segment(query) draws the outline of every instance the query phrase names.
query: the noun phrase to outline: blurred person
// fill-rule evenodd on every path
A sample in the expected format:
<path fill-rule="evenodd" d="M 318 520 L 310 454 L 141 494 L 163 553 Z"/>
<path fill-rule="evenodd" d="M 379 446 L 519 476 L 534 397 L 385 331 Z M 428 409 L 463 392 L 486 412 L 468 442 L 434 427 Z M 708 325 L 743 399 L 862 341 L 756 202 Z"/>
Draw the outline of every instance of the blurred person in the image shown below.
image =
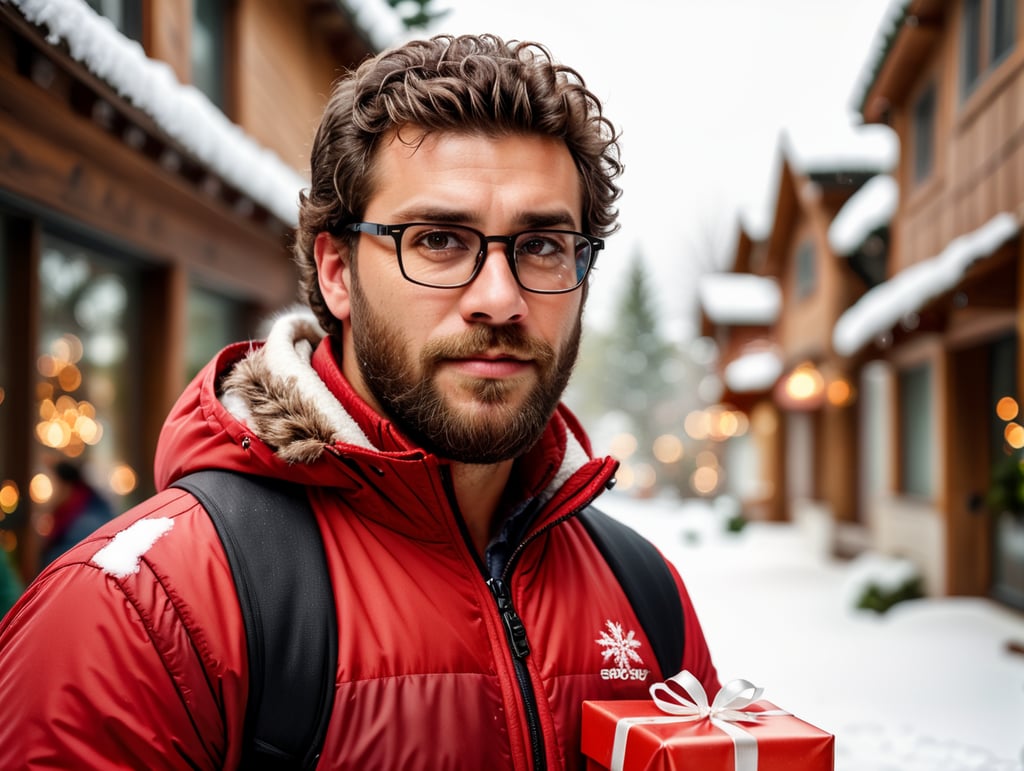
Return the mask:
<path fill-rule="evenodd" d="M 114 517 L 114 511 L 108 502 L 87 482 L 78 466 L 66 461 L 58 461 L 54 467 L 54 491 L 51 501 L 53 505 L 50 515 L 52 523 L 44 544 L 42 566 L 47 565 Z"/>
<path fill-rule="evenodd" d="M 226 347 L 191 383 L 165 422 L 155 460 L 158 493 L 67 553 L 37 579 L 0 630 L 0 767 L 233 768 L 240 762 L 248 692 L 245 634 L 230 570 L 212 522 L 192 494 L 168 486 L 195 469 L 216 468 L 302 484 L 323 537 L 339 622 L 333 708 L 319 767 L 362 769 L 582 768 L 579 718 L 583 699 L 646 698 L 650 684 L 676 673 L 661 671 L 633 608 L 578 515 L 613 483 L 617 462 L 593 455 L 587 435 L 560 399 L 576 359 L 589 271 L 617 219 L 619 137 L 576 72 L 554 61 L 543 46 L 484 35 L 414 41 L 368 60 L 336 83 L 311 150 L 311 188 L 301 195 L 295 252 L 309 309 L 280 315 L 264 341 Z M 668 564 L 686 632 L 680 661 L 713 694 L 719 682 L 696 614 L 676 569 Z M 530 647 L 517 650 L 503 623 L 515 613 Z"/>

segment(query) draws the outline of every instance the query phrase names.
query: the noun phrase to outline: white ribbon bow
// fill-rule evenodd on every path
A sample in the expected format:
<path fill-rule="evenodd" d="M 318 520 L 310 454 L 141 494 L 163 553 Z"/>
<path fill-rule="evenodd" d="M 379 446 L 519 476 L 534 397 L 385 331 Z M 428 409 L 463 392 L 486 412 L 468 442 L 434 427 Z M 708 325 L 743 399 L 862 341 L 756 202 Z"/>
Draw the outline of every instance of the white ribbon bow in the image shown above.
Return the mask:
<path fill-rule="evenodd" d="M 756 722 L 761 716 L 789 714 L 782 710 L 748 711 L 744 709 L 760 699 L 764 689 L 742 679 L 733 680 L 723 686 L 710 704 L 702 684 L 688 671 L 684 670 L 666 681 L 653 684 L 649 690 L 654 703 L 667 716 L 655 717 L 621 718 L 617 724 L 610 767 L 611 771 L 622 771 L 625 757 L 626 741 L 630 727 L 639 724 L 686 722 L 707 719 L 732 738 L 735 748 L 735 771 L 757 771 L 757 741 L 751 734 L 733 723 L 740 722 Z M 670 687 L 669 682 L 677 685 L 690 699 Z"/>
<path fill-rule="evenodd" d="M 652 698 L 658 708 L 665 713 L 684 717 L 689 720 L 708 718 L 731 722 L 746 721 L 756 721 L 761 713 L 743 710 L 760 699 L 764 690 L 743 679 L 732 680 L 719 691 L 713 702 L 709 704 L 707 695 L 701 683 L 688 671 L 684 670 L 666 681 L 653 684 L 649 690 Z M 693 699 L 692 701 L 670 687 L 667 683 L 674 683 Z"/>

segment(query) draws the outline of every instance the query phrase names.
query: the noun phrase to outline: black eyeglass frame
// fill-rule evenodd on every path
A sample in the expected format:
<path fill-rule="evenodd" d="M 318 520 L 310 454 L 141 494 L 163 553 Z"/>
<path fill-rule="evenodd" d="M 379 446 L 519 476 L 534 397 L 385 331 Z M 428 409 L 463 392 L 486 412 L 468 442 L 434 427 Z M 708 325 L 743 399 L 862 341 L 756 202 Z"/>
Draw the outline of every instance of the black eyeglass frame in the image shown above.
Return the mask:
<path fill-rule="evenodd" d="M 511 271 L 519 287 L 528 292 L 539 294 L 564 294 L 575 291 L 582 285 L 595 265 L 598 253 L 604 248 L 605 239 L 570 230 L 547 228 L 532 228 L 509 235 L 487 235 L 472 227 L 442 223 L 414 222 L 392 225 L 367 222 L 353 222 L 341 226 L 340 230 L 377 236 L 390 236 L 394 239 L 396 255 L 402 275 L 409 282 L 421 286 L 444 289 L 465 287 L 472 283 L 479 274 L 485 262 L 489 243 L 501 243 L 505 245 L 505 256 Z M 404 232 L 409 228 L 419 226 L 456 227 L 479 235 L 482 247 L 476 258 L 474 268 L 468 279 L 458 283 L 441 285 L 416 280 L 407 274 L 401 252 L 401 243 Z M 577 236 L 585 240 L 591 248 L 589 264 L 574 286 L 560 289 L 536 289 L 524 285 L 519 276 L 514 250 L 517 239 L 524 234 L 542 234 L 546 233 Z"/>

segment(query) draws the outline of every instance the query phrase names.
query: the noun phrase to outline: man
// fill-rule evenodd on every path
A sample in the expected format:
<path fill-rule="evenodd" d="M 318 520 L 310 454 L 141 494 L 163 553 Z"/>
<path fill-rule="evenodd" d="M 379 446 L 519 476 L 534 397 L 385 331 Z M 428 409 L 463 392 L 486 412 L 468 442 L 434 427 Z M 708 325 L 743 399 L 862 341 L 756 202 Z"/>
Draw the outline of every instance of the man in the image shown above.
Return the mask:
<path fill-rule="evenodd" d="M 340 620 L 335 700 L 320 766 L 359 769 L 580 768 L 580 703 L 587 698 L 642 698 L 661 673 L 633 609 L 577 515 L 614 480 L 615 461 L 592 457 L 586 435 L 559 400 L 576 357 L 587 276 L 604 237 L 614 228 L 619 164 L 615 131 L 574 72 L 552 63 L 545 49 L 484 36 L 414 42 L 369 61 L 336 86 L 314 143 L 311 188 L 302 198 L 296 252 L 308 301 L 326 335 L 309 316 L 294 312 L 277 320 L 264 344 L 239 343 L 224 350 L 193 382 L 167 419 L 155 461 L 160 493 L 77 547 L 43 574 L 0 628 L 0 768 L 38 765 L 219 768 L 237 766 L 247 693 L 245 640 L 230 571 L 210 520 L 192 496 L 166 486 L 193 470 L 214 467 L 304 484 L 325 545 Z M 685 619 L 684 665 L 713 693 L 719 685 L 696 617 L 674 568 Z M 514 654 L 487 579 L 501 579 L 528 636 L 529 652 Z M 609 675 L 608 646 L 620 650 L 621 666 Z"/>

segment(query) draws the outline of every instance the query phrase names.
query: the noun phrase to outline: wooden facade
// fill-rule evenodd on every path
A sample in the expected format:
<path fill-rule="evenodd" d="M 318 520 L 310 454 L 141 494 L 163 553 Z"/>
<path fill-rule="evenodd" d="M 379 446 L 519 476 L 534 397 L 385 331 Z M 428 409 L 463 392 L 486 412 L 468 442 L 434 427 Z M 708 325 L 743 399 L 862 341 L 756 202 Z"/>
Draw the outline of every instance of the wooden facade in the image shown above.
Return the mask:
<path fill-rule="evenodd" d="M 882 543 L 887 551 L 911 553 L 922 564 L 932 593 L 995 595 L 1015 604 L 1024 604 L 1024 581 L 1002 585 L 998 574 L 1024 567 L 1024 554 L 1013 554 L 996 532 L 996 513 L 986 511 L 985 494 L 997 463 L 1020 448 L 1007 444 L 1000 432 L 1012 423 L 995 417 L 996 400 L 1006 396 L 1020 403 L 1024 372 L 1019 342 L 1024 331 L 1022 249 L 1018 231 L 964 265 L 962 275 L 913 311 L 913 324 L 894 327 L 882 346 L 872 342 L 858 355 L 880 357 L 892 368 L 894 389 L 891 444 L 895 471 L 889 489 L 872 504 L 882 533 L 899 532 Z M 938 266 L 937 256 L 950 254 L 960 240 L 983 231 L 997 216 L 1019 224 L 1024 212 L 1024 4 L 1015 0 L 911 0 L 897 19 L 861 99 L 864 121 L 889 124 L 899 136 L 902 152 L 898 173 L 900 199 L 893 222 L 889 280 L 914 266 Z M 914 488 L 915 439 L 908 427 L 906 393 L 915 388 L 912 373 L 925 372 L 930 378 L 928 424 L 937 451 L 931 465 L 929 489 Z"/>
<path fill-rule="evenodd" d="M 742 474 L 763 474 L 770 496 L 747 509 L 762 518 L 810 522 L 815 531 L 832 533 L 846 526 L 862 528 L 857 473 L 859 438 L 852 364 L 834 353 L 830 336 L 837 319 L 868 287 L 846 259 L 836 256 L 829 242 L 829 228 L 839 210 L 866 181 L 881 169 L 863 162 L 855 168 L 826 168 L 816 163 L 795 160 L 793 149 L 783 146 L 773 217 L 768 233 L 761 242 L 741 231 L 732 271 L 773 278 L 781 290 L 781 312 L 773 325 L 757 330 L 714 327 L 704 313 L 705 333 L 719 339 L 723 374 L 743 353 L 764 348 L 770 341 L 783 364 L 778 379 L 753 393 L 726 396 L 747 411 L 758 450 L 760 470 L 743 469 Z"/>
<path fill-rule="evenodd" d="M 830 248 L 829 229 L 866 178 L 840 169 L 840 175 L 813 173 L 784 159 L 763 265 L 746 264 L 738 254 L 739 269 L 777 277 L 783 293 L 782 313 L 771 331 L 787 367 L 771 394 L 760 394 L 784 415 L 778 483 L 785 518 L 800 519 L 809 514 L 829 523 L 829 548 L 842 553 L 868 547 L 916 563 L 928 594 L 989 595 L 1024 608 L 1024 522 L 1004 510 L 994 510 L 990 491 L 997 471 L 1018 466 L 1024 449 L 1024 363 L 1019 346 L 1024 328 L 1024 278 L 1021 227 L 1024 217 L 1024 2 L 1013 0 L 909 0 L 893 7 L 882 29 L 884 39 L 859 95 L 864 123 L 888 125 L 899 139 L 900 157 L 891 177 L 893 202 L 887 220 L 849 254 L 839 257 Z M 817 373 L 823 395 L 794 401 L 786 391 L 787 379 L 801 367 Z M 832 399 L 828 384 L 841 384 Z"/>
<path fill-rule="evenodd" d="M 47 463 L 67 458 L 91 467 L 93 481 L 119 510 L 153 491 L 151 461 L 164 415 L 193 372 L 196 340 L 212 351 L 236 336 L 254 335 L 260 318 L 296 300 L 296 277 L 289 250 L 294 214 L 276 209 L 181 141 L 162 120 L 148 113 L 87 66 L 69 45 L 23 15 L 18 4 L 0 3 L 0 374 L 0 532 L 4 549 L 16 551 L 25 578 L 35 573 L 39 538 L 34 517 L 45 508 Z M 300 183 L 305 176 L 312 137 L 334 78 L 375 50 L 341 3 L 318 0 L 236 0 L 225 4 L 220 45 L 225 113 L 240 130 L 238 137 L 280 157 Z M 193 3 L 188 0 L 139 0 L 140 41 L 148 58 L 166 63 L 183 84 L 192 80 Z M 72 296 L 74 307 L 61 308 L 81 329 L 66 339 L 80 342 L 94 354 L 92 367 L 62 380 L 42 367 L 53 359 L 46 346 L 63 338 L 49 309 L 61 286 L 91 272 Z M 69 406 L 92 410 L 93 442 L 69 446 L 44 426 L 59 392 Z M 124 306 L 135 310 L 121 315 L 115 335 L 101 315 Z M 207 318 L 222 319 L 221 328 L 204 323 Z M 196 313 L 197 306 L 213 311 L 212 317 Z M 122 481 L 107 485 L 115 472 Z"/>

